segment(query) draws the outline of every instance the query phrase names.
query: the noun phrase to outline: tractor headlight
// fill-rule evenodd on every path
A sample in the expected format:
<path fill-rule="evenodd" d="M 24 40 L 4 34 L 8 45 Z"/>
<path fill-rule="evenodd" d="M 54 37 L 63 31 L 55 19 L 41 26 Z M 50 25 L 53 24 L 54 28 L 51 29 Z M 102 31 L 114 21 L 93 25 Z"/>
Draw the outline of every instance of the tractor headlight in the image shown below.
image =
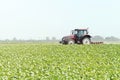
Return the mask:
<path fill-rule="evenodd" d="M 64 40 L 65 40 L 65 38 L 61 39 Z"/>
<path fill-rule="evenodd" d="M 62 40 L 64 41 L 68 38 L 65 37 L 63 37 Z"/>

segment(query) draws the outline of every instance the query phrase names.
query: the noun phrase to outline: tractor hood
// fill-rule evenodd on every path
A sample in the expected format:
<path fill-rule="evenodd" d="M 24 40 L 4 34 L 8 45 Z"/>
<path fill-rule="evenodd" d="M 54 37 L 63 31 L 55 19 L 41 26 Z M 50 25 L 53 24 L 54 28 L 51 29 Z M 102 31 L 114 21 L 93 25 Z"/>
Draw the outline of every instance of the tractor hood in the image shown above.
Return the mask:
<path fill-rule="evenodd" d="M 69 35 L 67 36 L 63 36 L 65 37 L 74 38 L 74 35 Z"/>
<path fill-rule="evenodd" d="M 61 39 L 74 39 L 76 37 L 73 35 L 67 35 L 69 36 L 65 36 Z"/>

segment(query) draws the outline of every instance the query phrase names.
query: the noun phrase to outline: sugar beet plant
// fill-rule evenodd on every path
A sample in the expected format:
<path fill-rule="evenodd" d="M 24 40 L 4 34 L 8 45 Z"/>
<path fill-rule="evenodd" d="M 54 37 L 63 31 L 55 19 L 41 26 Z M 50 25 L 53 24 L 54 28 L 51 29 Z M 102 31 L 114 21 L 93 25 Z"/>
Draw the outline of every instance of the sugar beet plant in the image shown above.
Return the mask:
<path fill-rule="evenodd" d="M 0 80 L 119 80 L 120 78 L 120 45 L 67 45 L 39 44 L 0 44 Z"/>

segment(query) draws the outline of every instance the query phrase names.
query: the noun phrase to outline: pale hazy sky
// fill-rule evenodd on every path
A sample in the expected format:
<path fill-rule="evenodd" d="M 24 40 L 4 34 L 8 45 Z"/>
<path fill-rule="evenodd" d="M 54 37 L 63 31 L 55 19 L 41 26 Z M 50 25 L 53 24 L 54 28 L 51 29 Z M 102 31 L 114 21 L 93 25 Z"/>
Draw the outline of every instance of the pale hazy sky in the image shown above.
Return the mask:
<path fill-rule="evenodd" d="M 85 28 L 89 27 L 89 31 L 91 34 L 92 35 L 100 35 L 105 37 L 108 36 L 115 36 L 120 38 L 120 0 L 0 0 L 0 39 L 11 39 L 14 37 L 18 38 L 19 39 L 37 39 L 44 38 L 47 36 L 60 38 L 65 35 L 69 35 L 71 30 L 75 28 Z"/>

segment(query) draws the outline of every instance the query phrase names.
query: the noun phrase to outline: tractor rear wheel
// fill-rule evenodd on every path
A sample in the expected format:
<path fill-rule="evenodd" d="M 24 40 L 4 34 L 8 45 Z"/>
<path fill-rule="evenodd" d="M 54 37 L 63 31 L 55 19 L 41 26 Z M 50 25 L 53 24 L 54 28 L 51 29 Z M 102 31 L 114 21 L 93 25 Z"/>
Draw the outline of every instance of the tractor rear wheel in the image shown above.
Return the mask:
<path fill-rule="evenodd" d="M 90 44 L 91 42 L 90 38 L 86 37 L 82 39 L 82 44 Z"/>

